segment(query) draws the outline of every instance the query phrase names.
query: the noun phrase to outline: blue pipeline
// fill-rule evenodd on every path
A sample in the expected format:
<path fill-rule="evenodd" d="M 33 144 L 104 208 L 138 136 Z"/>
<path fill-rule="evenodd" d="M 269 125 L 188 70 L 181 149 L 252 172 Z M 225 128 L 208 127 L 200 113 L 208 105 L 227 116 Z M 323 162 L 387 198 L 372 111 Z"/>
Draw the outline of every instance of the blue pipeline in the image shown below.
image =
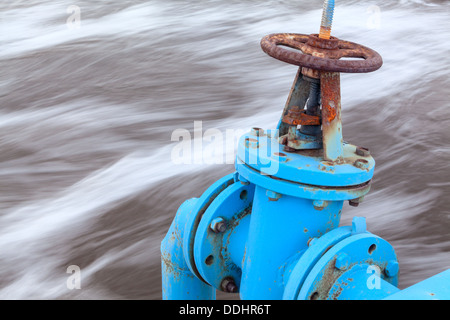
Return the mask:
<path fill-rule="evenodd" d="M 198 199 L 191 199 L 184 202 L 179 209 L 173 221 L 167 234 L 161 243 L 162 293 L 163 299 L 178 300 L 210 300 L 215 299 L 215 290 L 210 285 L 206 284 L 196 277 L 189 269 L 183 254 L 182 246 L 184 230 L 186 220 Z"/>
<path fill-rule="evenodd" d="M 293 256 L 305 249 L 309 240 L 315 237 L 319 237 L 338 226 L 343 201 L 337 201 L 326 203 L 326 205 L 322 202 L 320 207 L 314 205 L 314 201 L 306 199 L 283 195 L 257 186 L 255 190 L 255 194 L 247 242 L 247 247 L 243 269 L 243 276 L 241 282 L 241 298 L 246 300 L 263 299 L 281 299 L 284 289 L 280 268 Z"/>
<path fill-rule="evenodd" d="M 180 208 L 161 246 L 163 299 L 206 300 L 214 299 L 216 290 L 228 292 L 239 292 L 241 299 L 259 300 L 284 299 L 289 300 L 344 299 L 355 300 L 364 299 L 377 300 L 382 299 L 449 298 L 450 271 L 401 291 L 397 288 L 399 264 L 393 248 L 387 241 L 367 231 L 365 218 L 355 217 L 351 226 L 338 227 L 344 201 L 363 196 L 370 189 L 358 187 L 373 176 L 374 160 L 367 155 L 368 167 L 355 166 L 353 162 L 329 166 L 313 153 L 308 156 L 299 154 L 280 155 L 277 150 L 268 148 L 272 134 L 268 132 L 265 138 L 246 135 L 240 141 L 235 172 L 220 179 L 204 192 L 200 198 L 187 200 Z M 263 173 L 275 164 L 271 162 L 276 162 L 278 167 L 271 175 Z M 309 185 L 310 180 L 329 184 L 322 187 Z M 290 167 L 296 168 L 299 174 L 295 175 Z M 261 161 L 252 162 L 253 155 Z M 344 151 L 352 146 L 346 144 Z M 278 157 L 272 157 L 273 153 L 278 153 Z"/>

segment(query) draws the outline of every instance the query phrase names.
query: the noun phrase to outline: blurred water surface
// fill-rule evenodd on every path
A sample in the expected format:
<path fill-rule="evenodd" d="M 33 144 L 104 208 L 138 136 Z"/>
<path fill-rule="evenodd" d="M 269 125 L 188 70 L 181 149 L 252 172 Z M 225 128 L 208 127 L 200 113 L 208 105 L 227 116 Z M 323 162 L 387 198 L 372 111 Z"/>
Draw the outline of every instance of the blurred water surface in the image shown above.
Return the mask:
<path fill-rule="evenodd" d="M 174 164 L 170 154 L 176 142 L 171 141 L 172 132 L 179 127 L 193 132 L 195 121 L 202 121 L 203 129 L 247 130 L 253 126 L 275 128 L 297 68 L 270 58 L 260 50 L 259 41 L 266 34 L 280 32 L 317 33 L 320 22 L 322 1 L 217 1 L 213 0 L 195 1 L 63 1 L 24 0 L 1 2 L 0 7 L 0 71 L 0 299 L 161 299 L 159 246 L 179 205 L 186 199 L 199 196 L 214 181 L 233 170 L 233 164 Z M 400 287 L 405 288 L 450 267 L 450 181 L 449 36 L 449 1 L 337 1 L 332 35 L 374 48 L 384 59 L 383 68 L 371 74 L 342 75 L 344 138 L 351 143 L 369 147 L 377 163 L 372 190 L 358 209 L 345 205 L 341 224 L 349 224 L 354 215 L 366 216 L 369 230 L 389 241 L 395 247 L 400 263 Z M 67 290 L 68 265 L 77 265 L 82 269 L 81 290 Z M 80 11 L 79 26 L 71 18 L 74 4 Z"/>

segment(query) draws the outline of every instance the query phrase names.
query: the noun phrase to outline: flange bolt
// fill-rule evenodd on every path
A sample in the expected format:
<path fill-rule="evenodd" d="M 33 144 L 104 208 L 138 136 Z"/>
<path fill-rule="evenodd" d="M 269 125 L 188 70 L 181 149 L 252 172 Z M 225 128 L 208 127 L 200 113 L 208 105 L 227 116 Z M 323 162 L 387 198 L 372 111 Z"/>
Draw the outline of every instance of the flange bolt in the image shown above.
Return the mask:
<path fill-rule="evenodd" d="M 220 217 L 213 220 L 210 225 L 210 229 L 214 232 L 217 233 L 221 233 L 225 232 L 227 228 L 227 224 L 225 220 L 222 218 Z"/>
<path fill-rule="evenodd" d="M 356 149 L 355 153 L 360 156 L 366 157 L 370 156 L 370 150 L 368 148 L 360 147 L 356 147 Z"/>
<path fill-rule="evenodd" d="M 390 261 L 389 261 L 385 269 L 385 273 L 388 277 L 392 277 L 396 276 L 399 270 L 399 265 L 397 261 L 393 260 L 392 260 Z"/>
<path fill-rule="evenodd" d="M 221 283 L 221 287 L 224 292 L 231 293 L 236 293 L 238 290 L 238 288 L 232 278 L 225 278 Z"/>
<path fill-rule="evenodd" d="M 251 129 L 251 133 L 253 136 L 257 136 L 257 137 L 265 135 L 264 134 L 264 130 L 261 128 L 259 128 L 255 127 Z"/>
<path fill-rule="evenodd" d="M 340 252 L 338 255 L 335 262 L 335 267 L 340 270 L 343 271 L 347 270 L 349 266 L 349 256 L 345 253 Z"/>

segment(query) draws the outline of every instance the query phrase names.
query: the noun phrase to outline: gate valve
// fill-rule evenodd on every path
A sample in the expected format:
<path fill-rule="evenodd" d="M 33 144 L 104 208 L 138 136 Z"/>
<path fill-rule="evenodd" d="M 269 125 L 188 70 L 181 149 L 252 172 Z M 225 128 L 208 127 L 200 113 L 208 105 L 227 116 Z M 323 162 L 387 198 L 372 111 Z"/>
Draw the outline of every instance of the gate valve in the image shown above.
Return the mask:
<path fill-rule="evenodd" d="M 321 26 L 319 34 L 278 33 L 265 36 L 261 41 L 261 46 L 264 52 L 277 59 L 300 67 L 278 127 L 281 144 L 285 145 L 285 151 L 292 152 L 308 149 L 324 149 L 324 160 L 335 162 L 343 162 L 343 149 L 340 96 L 340 73 L 365 73 L 375 71 L 382 66 L 382 57 L 375 51 L 362 45 L 330 36 L 334 2 L 325 1 Z M 343 58 L 355 58 L 341 60 Z"/>

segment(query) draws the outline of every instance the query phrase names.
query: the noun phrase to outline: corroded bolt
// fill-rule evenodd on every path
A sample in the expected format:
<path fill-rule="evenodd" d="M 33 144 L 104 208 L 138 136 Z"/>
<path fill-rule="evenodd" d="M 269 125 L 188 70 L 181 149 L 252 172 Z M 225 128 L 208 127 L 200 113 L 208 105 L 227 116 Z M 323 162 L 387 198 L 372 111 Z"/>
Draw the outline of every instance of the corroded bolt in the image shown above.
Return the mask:
<path fill-rule="evenodd" d="M 392 277 L 396 276 L 399 270 L 399 265 L 397 261 L 393 260 L 392 260 L 390 261 L 389 261 L 385 269 L 385 273 L 388 277 Z"/>
<path fill-rule="evenodd" d="M 251 183 L 241 175 L 239 175 L 239 181 L 240 181 L 242 185 L 247 185 Z"/>
<path fill-rule="evenodd" d="M 253 136 L 257 136 L 258 137 L 264 135 L 264 130 L 260 128 L 254 127 L 253 129 L 252 127 L 251 133 Z"/>
<path fill-rule="evenodd" d="M 360 156 L 364 156 L 365 157 L 370 156 L 370 152 L 368 148 L 360 147 L 356 147 L 356 149 L 355 153 Z"/>
<path fill-rule="evenodd" d="M 238 288 L 232 278 L 225 278 L 221 283 L 221 287 L 224 292 L 231 293 L 236 293 L 238 290 Z"/>
<path fill-rule="evenodd" d="M 358 198 L 349 200 L 349 205 L 354 207 L 358 207 L 361 202 L 363 201 L 364 197 L 362 197 Z"/>
<path fill-rule="evenodd" d="M 297 119 L 300 115 L 302 110 L 299 106 L 292 106 L 288 111 L 287 116 L 293 118 Z"/>
<path fill-rule="evenodd" d="M 324 208 L 328 206 L 328 201 L 320 200 L 314 200 L 313 202 L 313 206 L 316 210 L 320 211 L 324 209 Z"/>
<path fill-rule="evenodd" d="M 369 161 L 364 159 L 358 159 L 354 162 L 354 166 L 361 169 L 368 169 L 369 165 Z"/>
<path fill-rule="evenodd" d="M 359 199 L 352 199 L 354 200 L 349 200 L 349 205 L 354 207 L 358 207 L 359 205 L 359 201 L 356 201 Z"/>
<path fill-rule="evenodd" d="M 297 150 L 286 145 L 283 150 L 286 152 L 296 152 Z"/>
<path fill-rule="evenodd" d="M 273 152 L 273 158 L 274 158 L 280 162 L 284 162 L 287 161 L 287 155 L 283 153 L 279 152 L 275 152 L 274 154 Z"/>
<path fill-rule="evenodd" d="M 247 138 L 245 141 L 245 146 L 248 148 L 258 148 L 259 146 L 259 141 L 257 139 L 251 138 Z"/>
<path fill-rule="evenodd" d="M 266 193 L 266 195 L 269 199 L 269 201 L 278 201 L 282 196 L 282 195 L 276 192 L 269 190 L 267 190 Z"/>
<path fill-rule="evenodd" d="M 222 218 L 220 217 L 213 220 L 210 225 L 210 229 L 214 232 L 217 233 L 221 233 L 225 232 L 227 228 L 227 224 L 225 220 Z"/>

